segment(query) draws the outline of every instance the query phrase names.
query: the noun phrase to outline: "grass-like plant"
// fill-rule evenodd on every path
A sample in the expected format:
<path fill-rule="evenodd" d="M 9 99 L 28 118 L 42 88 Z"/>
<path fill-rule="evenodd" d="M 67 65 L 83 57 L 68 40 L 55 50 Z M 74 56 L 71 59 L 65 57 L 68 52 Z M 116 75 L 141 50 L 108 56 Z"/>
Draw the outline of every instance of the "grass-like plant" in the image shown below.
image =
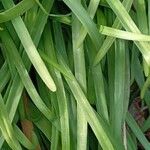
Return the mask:
<path fill-rule="evenodd" d="M 141 149 L 150 150 L 150 117 L 149 113 L 150 105 L 150 68 L 150 1 L 148 0 L 0 0 L 0 7 L 1 10 L 0 15 L 0 150 L 7 150 L 11 149 L 16 150 L 28 149 L 31 150 L 136 150 Z"/>

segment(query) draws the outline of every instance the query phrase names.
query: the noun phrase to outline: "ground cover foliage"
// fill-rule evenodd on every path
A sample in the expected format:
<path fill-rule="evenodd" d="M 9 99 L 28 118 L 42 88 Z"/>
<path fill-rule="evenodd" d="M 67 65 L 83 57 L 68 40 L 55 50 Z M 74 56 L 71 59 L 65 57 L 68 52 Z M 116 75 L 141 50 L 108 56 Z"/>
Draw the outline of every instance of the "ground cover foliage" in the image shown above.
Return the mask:
<path fill-rule="evenodd" d="M 150 107 L 150 45 L 150 0 L 0 0 L 0 101 L 0 149 L 5 150 L 11 149 L 16 150 L 26 149 L 33 150 L 119 150 L 150 150 L 150 117 L 149 113 Z"/>

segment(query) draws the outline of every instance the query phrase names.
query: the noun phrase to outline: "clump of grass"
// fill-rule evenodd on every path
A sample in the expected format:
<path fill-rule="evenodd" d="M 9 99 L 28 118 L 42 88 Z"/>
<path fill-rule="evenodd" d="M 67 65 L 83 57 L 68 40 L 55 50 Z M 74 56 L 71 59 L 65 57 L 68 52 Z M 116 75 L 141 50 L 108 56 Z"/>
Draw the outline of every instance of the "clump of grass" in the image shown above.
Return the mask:
<path fill-rule="evenodd" d="M 84 150 L 88 149 L 93 150 L 125 150 L 150 149 L 149 137 L 150 121 L 149 111 L 150 107 L 149 99 L 150 95 L 149 87 L 150 83 L 149 69 L 150 63 L 150 38 L 149 33 L 150 21 L 150 2 L 147 0 L 139 0 L 135 1 L 131 0 L 59 0 L 24 0 L 20 1 L 14 0 L 0 0 L 0 6 L 1 10 L 0 15 L 0 115 L 0 149 L 10 149 L 17 150 L 26 149 L 45 150 L 49 149 L 54 150 Z"/>

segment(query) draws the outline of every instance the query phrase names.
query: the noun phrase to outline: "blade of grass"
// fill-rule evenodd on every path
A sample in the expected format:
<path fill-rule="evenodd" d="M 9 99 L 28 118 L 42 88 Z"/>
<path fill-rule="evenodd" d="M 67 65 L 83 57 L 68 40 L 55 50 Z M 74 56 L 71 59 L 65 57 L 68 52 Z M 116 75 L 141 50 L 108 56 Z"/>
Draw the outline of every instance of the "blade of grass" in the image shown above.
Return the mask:
<path fill-rule="evenodd" d="M 9 119 L 9 117 L 7 113 L 6 108 L 4 104 L 2 96 L 0 94 L 0 108 L 1 106 L 0 111 L 0 127 L 4 137 L 7 142 L 12 149 L 20 150 L 22 149 L 20 145 L 15 136 L 14 130 L 13 129 L 11 125 L 11 123 Z"/>
<path fill-rule="evenodd" d="M 150 1 L 147 2 L 148 11 L 147 18 L 148 16 L 147 20 L 148 18 L 147 22 L 148 20 L 148 24 L 149 32 L 147 33 L 150 33 Z"/>
<path fill-rule="evenodd" d="M 137 148 L 136 144 L 135 144 L 133 139 L 129 132 L 131 131 L 128 131 L 127 133 L 128 145 L 128 149 L 131 150 L 137 150 Z"/>
<path fill-rule="evenodd" d="M 102 114 L 103 117 L 107 120 L 109 120 L 108 117 L 107 105 L 104 89 L 103 77 L 101 69 L 101 68 L 100 64 L 98 67 L 90 68 L 91 69 L 94 83 L 94 86 L 96 94 L 95 93 L 96 97 L 96 105 L 98 112 L 98 113 Z M 92 45 L 90 40 L 88 40 L 88 43 L 86 40 L 86 45 L 88 44 L 87 48 L 89 52 L 89 62 L 92 67 L 92 62 L 93 58 L 95 55 L 95 51 L 96 51 L 94 47 L 95 46 L 90 46 Z M 92 5 L 92 0 L 87 10 L 89 14 L 90 17 L 93 18 L 97 8 L 97 4 L 100 2 L 97 1 L 93 2 L 93 6 Z M 98 26 L 101 22 L 102 25 L 104 23 L 105 25 L 105 18 L 102 12 L 98 10 L 100 10 L 99 8 L 97 11 L 97 22 Z M 101 45 L 102 41 L 103 41 L 103 37 L 100 37 L 99 45 Z M 102 86 L 100 87 L 99 88 L 99 83 Z M 90 9 L 92 10 L 94 11 L 90 11 Z M 86 29 L 82 30 L 85 31 L 85 30 Z M 84 35 L 86 32 L 84 33 L 83 31 Z M 93 9 L 91 8 L 93 7 Z M 92 48 L 92 52 L 91 50 Z M 92 90 L 93 92 L 93 89 Z"/>
<path fill-rule="evenodd" d="M 126 118 L 127 123 L 131 129 L 132 131 L 136 136 L 145 149 L 145 150 L 149 150 L 150 148 L 150 144 L 147 139 L 146 139 L 144 135 L 135 121 L 129 112 L 128 111 Z"/>
<path fill-rule="evenodd" d="M 71 24 L 71 17 L 69 15 L 71 14 L 63 15 L 65 16 L 61 15 L 58 15 L 50 14 L 50 17 L 51 19 L 59 22 L 70 26 Z"/>
<path fill-rule="evenodd" d="M 14 61 L 14 63 L 16 67 L 21 79 L 25 87 L 28 92 L 28 93 L 31 97 L 33 101 L 38 108 L 47 118 L 51 120 L 54 117 L 52 113 L 51 112 L 43 102 L 35 89 L 34 85 L 33 85 L 31 80 L 29 76 L 28 75 L 27 70 L 26 70 L 21 58 L 20 57 L 20 56 L 12 40 L 9 36 L 9 35 L 5 30 L 2 34 L 1 32 L 1 38 L 3 42 L 3 43 L 6 47 L 7 50 L 10 55 L 12 55 L 11 59 L 15 60 Z M 12 52 L 10 48 L 13 48 L 13 50 Z"/>
<path fill-rule="evenodd" d="M 69 150 L 70 148 L 70 140 L 69 123 L 69 119 L 68 108 L 66 95 L 62 78 L 60 72 L 54 69 L 50 66 L 49 69 L 55 81 L 55 82 L 59 89 L 57 90 L 56 94 L 58 102 L 59 110 L 60 121 L 61 131 L 61 132 L 62 150 Z M 43 41 L 45 50 L 50 59 L 54 61 L 54 62 L 58 62 L 57 61 L 55 54 L 55 51 L 52 38 L 52 34 L 49 28 L 50 24 L 47 24 L 47 25 L 44 31 Z M 48 36 L 47 34 L 48 32 Z"/>
<path fill-rule="evenodd" d="M 90 0 L 87 10 L 88 13 L 91 18 L 93 19 L 96 13 L 96 11 L 98 7 L 100 0 Z M 80 48 L 80 44 L 82 44 L 87 34 L 87 31 L 84 24 L 82 26 L 81 24 L 80 30 L 78 34 L 80 35 L 76 43 L 78 44 L 76 44 L 78 48 L 79 46 Z"/>
<path fill-rule="evenodd" d="M 0 70 L 0 92 L 2 92 L 8 82 L 10 78 L 10 74 L 8 68 L 7 69 L 7 64 L 5 61 L 4 63 Z"/>
<path fill-rule="evenodd" d="M 141 92 L 141 96 L 140 94 L 141 99 L 143 99 L 145 95 L 145 94 L 148 89 L 150 85 L 150 75 L 146 80 L 146 81 L 143 86 Z"/>
<path fill-rule="evenodd" d="M 32 119 L 34 123 L 43 133 L 48 139 L 51 143 L 50 147 L 52 148 L 50 149 L 57 149 L 58 147 L 59 138 L 60 134 L 59 130 L 54 126 L 51 125 L 46 118 L 45 119 L 43 115 L 39 115 L 41 116 L 39 117 L 36 116 L 40 116 L 36 113 L 33 113 L 34 111 L 35 112 L 35 108 L 31 107 L 31 108 L 33 111 L 33 112 L 31 112 L 32 118 Z M 48 89 L 44 84 L 40 78 L 39 77 L 37 78 L 39 91 L 42 98 L 47 98 L 44 100 L 50 102 L 51 100 L 51 104 L 47 103 L 47 104 L 50 108 L 52 105 L 52 111 L 58 115 L 59 115 L 59 111 L 55 109 L 57 108 L 55 107 L 58 107 L 58 104 L 55 103 L 57 103 L 56 98 L 56 94 L 54 93 L 49 93 Z"/>
<path fill-rule="evenodd" d="M 150 41 L 150 36 L 142 34 L 129 32 L 121 30 L 120 30 L 113 28 L 105 26 L 102 26 L 101 24 L 99 32 L 104 35 L 111 36 L 117 38 L 128 40 L 137 41 L 144 41 L 142 42 Z"/>
<path fill-rule="evenodd" d="M 18 105 L 18 103 L 20 99 L 23 89 L 22 82 L 21 84 L 20 78 L 16 72 L 16 74 L 14 78 L 12 86 L 9 93 L 9 97 L 8 97 L 6 105 L 8 109 L 10 112 L 10 117 L 12 121 L 14 116 L 14 115 L 16 111 L 16 109 Z M 32 31 L 31 34 L 33 36 L 34 42 L 35 42 L 37 46 L 39 41 L 39 40 L 47 19 L 47 16 L 40 11 L 39 12 L 37 16 L 37 18 L 35 21 L 36 23 L 34 24 L 33 22 L 34 26 L 30 26 L 30 27 Z M 27 57 L 25 52 L 23 52 L 23 58 L 24 62 L 28 69 L 28 71 L 31 66 L 31 64 L 28 58 Z M 50 0 L 49 5 L 46 4 L 48 3 L 44 1 L 43 5 L 44 5 L 48 12 L 51 8 L 53 3 L 54 2 Z M 16 100 L 14 101 L 12 101 L 12 98 Z M 33 30 L 34 29 L 36 28 L 36 30 Z"/>
<path fill-rule="evenodd" d="M 72 17 L 73 20 L 72 25 L 72 34 L 73 52 L 74 60 L 75 76 L 80 85 L 85 93 L 87 93 L 86 76 L 85 59 L 84 52 L 83 43 L 80 43 L 80 46 L 78 46 L 77 42 L 80 36 L 79 35 L 80 31 L 80 27 L 81 25 L 79 21 L 78 20 L 74 14 Z M 79 107 L 81 106 L 77 104 L 77 149 L 80 150 L 86 150 L 87 148 L 87 121 L 85 117 L 84 113 L 82 109 L 82 107 Z M 80 2 L 82 1 L 78 0 L 79 3 L 82 3 Z"/>
<path fill-rule="evenodd" d="M 64 67 L 62 67 L 57 63 L 52 60 L 51 61 L 47 55 L 46 56 L 44 52 L 41 51 L 39 52 L 41 57 L 52 66 L 65 76 L 72 80 L 68 73 L 69 72 L 65 72 L 67 71 L 62 68 Z"/>
<path fill-rule="evenodd" d="M 11 36 L 12 38 L 13 36 L 13 39 L 16 45 L 16 47 L 19 47 L 20 45 L 20 41 L 18 37 L 16 31 L 15 33 L 15 29 L 14 29 L 12 24 L 10 20 L 9 22 L 5 22 L 5 25 Z M 30 8 L 29 12 L 31 10 Z"/>
<path fill-rule="evenodd" d="M 123 111 L 124 97 L 125 93 L 124 95 L 125 76 L 125 42 L 121 40 L 116 40 L 115 51 L 115 68 L 114 85 L 114 99 L 113 106 L 112 123 L 112 128 L 114 135 L 119 140 L 121 140 L 122 135 L 123 119 Z"/>
<path fill-rule="evenodd" d="M 112 122 L 112 119 L 113 107 L 110 106 L 113 106 L 114 98 L 114 84 L 115 68 L 115 48 L 114 43 L 110 48 L 110 49 L 107 54 L 106 56 L 107 60 L 107 64 L 108 76 L 108 93 L 107 91 L 108 97 L 108 101 L 109 105 L 108 107 L 110 112 L 109 116 L 110 118 L 110 122 Z M 106 14 L 107 19 L 108 18 L 107 22 L 108 26 L 111 26 L 113 23 L 114 19 L 114 15 L 111 10 L 108 10 Z M 102 63 L 97 63 L 99 64 L 95 65 L 95 67 L 99 65 L 100 64 Z M 103 43 L 107 42 L 106 41 L 105 39 Z M 107 36 L 106 39 L 108 38 Z M 108 44 L 109 46 L 109 43 Z M 103 44 L 102 45 L 103 47 Z"/>
<path fill-rule="evenodd" d="M 142 131 L 146 132 L 150 127 L 150 115 L 145 121 L 143 125 L 142 126 Z"/>
<path fill-rule="evenodd" d="M 137 16 L 137 18 L 139 29 L 143 32 L 141 33 L 148 34 L 148 22 L 147 17 L 146 6 L 146 2 L 143 0 L 137 0 L 135 4 L 136 4 Z"/>
<path fill-rule="evenodd" d="M 71 25 L 71 21 L 69 17 L 71 14 L 62 15 L 50 14 L 49 14 L 40 2 L 39 0 L 34 0 L 43 12 L 44 13 L 50 17 L 62 23 L 69 25 Z"/>
<path fill-rule="evenodd" d="M 138 57 L 139 54 L 135 46 L 136 45 L 133 45 L 132 52 L 132 58 L 131 67 L 135 80 L 137 83 L 140 89 L 142 89 L 145 81 L 143 70 L 142 66 Z M 148 91 L 147 91 L 144 96 L 144 100 L 150 109 L 150 104 L 149 100 L 150 92 Z"/>
<path fill-rule="evenodd" d="M 67 95 L 68 104 L 69 108 L 69 115 L 70 129 L 70 136 L 72 137 L 70 141 L 71 145 L 71 149 L 74 150 L 78 149 L 77 148 L 77 106 L 76 102 L 74 98 L 71 94 L 71 91 L 69 91 L 69 93 Z"/>
<path fill-rule="evenodd" d="M 83 113 L 87 116 L 86 117 L 99 141 L 104 149 L 114 149 L 114 147 L 111 142 L 110 137 L 108 135 L 107 131 L 104 126 L 102 128 L 102 125 L 98 118 L 97 117 L 94 111 L 93 110 L 93 109 L 88 102 L 88 101 L 85 96 L 79 85 L 74 77 L 70 71 L 68 67 L 66 67 L 66 65 L 61 56 L 59 56 L 58 59 L 59 63 L 61 64 L 68 73 L 70 73 L 70 76 L 74 78 L 74 80 L 73 81 L 67 78 L 65 78 L 71 89 L 71 92 L 72 90 L 74 96 L 77 101 L 82 107 L 83 109 L 86 113 Z M 102 120 L 103 120 L 102 118 L 101 122 Z"/>
<path fill-rule="evenodd" d="M 83 92 L 80 91 L 82 91 L 80 87 L 76 81 L 77 80 L 75 80 L 71 82 L 67 79 L 66 81 L 67 81 L 71 89 L 74 96 L 77 101 L 82 107 L 85 112 L 84 114 L 87 113 L 86 116 L 87 119 L 95 134 L 103 149 L 109 149 L 107 148 L 111 149 L 109 150 L 114 149 L 114 148 L 110 140 L 107 135 L 105 130 L 104 129 L 101 125 L 101 124 L 95 115 L 95 112 L 94 114 L 93 110 L 89 104 Z"/>
<path fill-rule="evenodd" d="M 143 0 L 137 0 L 135 4 L 136 4 L 137 15 L 137 19 L 139 28 L 140 29 L 142 33 L 147 34 L 148 34 L 148 29 L 149 31 L 148 26 L 148 24 L 147 15 L 145 1 Z M 144 70 L 145 75 L 148 76 L 149 72 L 149 68 L 146 62 L 144 61 L 146 60 L 143 60 L 143 64 Z"/>
<path fill-rule="evenodd" d="M 114 148 L 106 132 L 108 131 L 104 129 L 106 127 L 102 127 L 101 121 L 100 123 L 99 120 L 94 112 L 92 108 L 89 104 L 88 101 L 85 96 L 79 85 L 73 75 L 70 71 L 68 67 L 67 67 L 65 62 L 64 61 L 60 55 L 59 59 L 59 63 L 63 66 L 66 71 L 70 73 L 70 77 L 71 75 L 74 79 L 73 81 L 67 78 L 65 78 L 77 102 L 81 105 L 83 109 L 86 113 L 83 114 L 85 114 L 87 119 L 93 130 L 98 140 L 104 149 L 108 149 L 108 148 L 113 150 Z"/>
<path fill-rule="evenodd" d="M 123 26 L 127 31 L 131 31 L 137 33 L 141 33 L 140 31 L 135 24 L 128 13 L 125 8 L 121 3 L 119 0 L 107 0 L 107 2 L 113 10 L 121 22 Z M 150 52 L 148 51 L 149 47 L 150 47 L 148 43 L 140 42 L 135 42 L 136 45 L 139 49 L 141 53 L 142 53 L 145 60 L 148 65 L 150 64 L 150 57 L 149 59 Z"/>
<path fill-rule="evenodd" d="M 12 24 L 13 24 L 16 31 L 23 45 L 28 56 L 30 60 L 34 66 L 36 70 L 39 74 L 42 79 L 51 91 L 56 91 L 56 87 L 47 69 L 38 52 L 37 51 L 35 46 L 33 42 L 25 25 L 22 19 L 20 18 L 22 17 L 18 17 L 12 20 Z M 8 0 L 6 1 L 2 0 L 2 2 L 5 8 L 9 8 L 14 6 L 14 4 L 12 0 Z"/>
<path fill-rule="evenodd" d="M 111 37 L 106 37 L 106 38 L 99 50 L 94 60 L 94 66 L 100 62 L 101 60 L 105 55 L 114 42 L 115 40 L 115 38 Z M 122 4 L 123 4 L 127 11 L 128 13 L 132 5 L 133 1 L 134 0 L 124 0 Z M 121 29 L 122 27 L 121 23 L 118 18 L 116 18 L 112 26 L 114 28 Z"/>
<path fill-rule="evenodd" d="M 130 55 L 129 50 L 128 44 L 130 43 L 126 43 L 125 48 L 126 49 L 125 52 L 125 58 L 126 56 L 125 63 L 125 79 L 124 94 L 124 100 L 123 107 L 124 105 L 123 110 L 124 111 L 123 114 L 124 114 L 123 117 L 123 123 L 125 121 L 126 115 L 126 114 L 128 110 L 130 99 L 130 77 L 131 79 L 130 75 L 131 73 L 130 68 L 131 62 L 130 64 L 129 53 Z M 126 126 L 125 127 L 126 129 Z"/>
<path fill-rule="evenodd" d="M 19 101 L 23 90 L 23 85 L 18 74 L 16 73 L 14 77 L 14 79 L 10 88 L 10 90 L 7 99 L 6 105 L 7 109 L 9 111 L 9 115 L 11 120 L 11 123 L 13 119 L 16 112 L 16 110 L 18 106 Z M 39 10 L 37 15 L 36 20 L 29 20 L 29 24 L 30 23 L 32 22 L 33 26 L 28 26 L 30 27 L 31 35 L 32 36 L 34 41 L 36 45 L 38 45 L 43 29 L 47 20 L 47 15 L 43 14 L 43 12 Z M 42 3 L 45 8 L 48 12 L 50 11 L 53 4 L 53 1 L 51 0 L 48 1 L 43 1 Z M 28 71 L 30 69 L 31 65 L 31 64 L 24 50 L 23 54 L 23 58 L 24 62 L 27 67 Z M 1 147 L 4 141 L 4 138 L 0 144 L 0 148 Z M 33 11 L 33 14 L 29 14 L 29 15 L 33 15 L 34 13 Z M 14 101 L 11 100 L 14 99 Z"/>
<path fill-rule="evenodd" d="M 34 124 L 46 137 L 49 141 L 51 141 L 51 137 L 52 131 L 51 132 L 52 125 L 47 118 L 43 117 L 45 116 L 43 115 L 39 112 L 35 106 L 30 103 L 29 102 L 30 113 L 28 117 L 29 117 L 29 118 Z M 52 112 L 55 113 L 53 110 L 52 108 Z M 57 130 L 59 131 L 58 128 Z"/>
<path fill-rule="evenodd" d="M 14 125 L 14 129 L 16 136 L 16 137 L 18 140 L 25 148 L 30 149 L 35 149 L 35 145 L 32 144 L 28 139 L 22 132 L 18 127 L 19 126 Z"/>
<path fill-rule="evenodd" d="M 84 9 L 80 3 L 74 0 L 70 1 L 71 0 L 63 0 L 65 4 L 69 7 L 76 16 L 84 26 L 88 32 L 97 50 L 99 48 L 99 44 L 100 36 L 96 27 L 96 26 L 92 20 L 88 15 L 87 11 Z"/>
<path fill-rule="evenodd" d="M 6 50 L 5 46 L 3 44 L 1 48 L 3 55 L 3 57 L 4 55 L 7 62 L 8 68 L 11 75 L 11 77 L 12 79 L 16 71 L 16 69 L 14 65 L 13 64 L 12 66 L 13 62 L 10 58 L 9 60 L 10 57 Z"/>
<path fill-rule="evenodd" d="M 100 114 L 109 122 L 108 111 L 107 106 L 107 102 L 105 93 L 104 84 L 104 79 L 101 67 L 101 64 L 96 65 L 98 66 L 92 67 L 91 67 L 93 62 L 94 61 L 92 61 L 96 53 L 96 50 L 94 50 L 94 47 L 93 47 L 89 38 L 87 38 L 86 41 L 86 47 L 88 52 L 90 63 L 90 68 L 88 69 L 91 69 L 92 73 L 93 80 L 95 92 L 96 98 L 96 104 L 97 112 Z M 94 90 L 92 89 L 91 89 L 92 91 Z M 92 48 L 92 52 L 91 50 Z"/>
<path fill-rule="evenodd" d="M 21 15 L 29 9 L 33 7 L 35 5 L 35 1 L 33 0 L 24 0 L 20 2 L 16 5 L 9 9 L 5 11 L 0 13 L 0 23 L 6 22 L 11 20 L 15 18 L 16 18 L 16 17 Z"/>
<path fill-rule="evenodd" d="M 57 129 L 53 126 L 52 129 L 52 133 L 51 140 L 52 138 L 50 149 L 54 150 L 58 150 L 58 147 L 59 143 L 58 145 L 59 139 L 59 133 Z"/>

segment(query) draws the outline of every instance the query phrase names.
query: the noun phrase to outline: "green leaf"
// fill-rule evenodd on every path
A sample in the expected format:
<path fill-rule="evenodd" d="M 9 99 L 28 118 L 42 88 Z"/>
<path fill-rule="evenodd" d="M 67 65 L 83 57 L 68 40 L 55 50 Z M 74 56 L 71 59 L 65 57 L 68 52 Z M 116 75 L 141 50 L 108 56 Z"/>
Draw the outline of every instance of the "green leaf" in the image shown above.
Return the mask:
<path fill-rule="evenodd" d="M 37 51 L 37 50 L 34 44 L 26 27 L 23 21 L 20 17 L 18 17 L 12 20 L 12 24 L 13 24 L 16 31 L 20 39 L 20 41 L 21 41 L 30 60 L 34 66 L 36 70 L 39 74 L 42 79 L 51 91 L 56 91 L 56 87 L 47 69 L 38 52 Z M 2 2 L 5 8 L 9 8 L 14 6 L 13 1 L 11 0 L 4 1 L 2 0 Z"/>
<path fill-rule="evenodd" d="M 12 149 L 20 150 L 22 149 L 19 143 L 16 138 L 15 133 L 12 127 L 7 111 L 5 106 L 4 103 L 2 96 L 0 94 L 0 128 L 3 135 L 6 141 Z"/>
<path fill-rule="evenodd" d="M 147 42 L 150 41 L 150 36 L 137 33 L 127 32 L 128 31 L 119 30 L 114 28 L 103 26 L 101 24 L 100 29 L 100 33 L 104 35 L 111 36 L 117 38 L 123 39 L 125 40 L 140 41 L 146 42 L 147 40 Z"/>
<path fill-rule="evenodd" d="M 146 139 L 144 135 L 137 124 L 133 118 L 130 113 L 127 113 L 127 117 L 126 118 L 127 124 L 128 124 L 132 131 L 136 136 L 145 149 L 145 150 L 149 150 L 150 146 L 150 144 L 147 139 Z"/>
<path fill-rule="evenodd" d="M 107 2 L 113 10 L 121 22 L 124 28 L 128 31 L 130 31 L 136 33 L 141 33 L 140 31 L 135 24 L 134 21 L 133 21 L 128 13 L 125 8 L 121 3 L 119 0 L 106 0 Z M 150 48 L 150 45 L 148 43 L 142 42 L 135 42 L 136 45 L 139 49 L 141 53 L 142 53 L 145 60 L 148 65 L 150 65 L 150 53 L 148 49 Z"/>
<path fill-rule="evenodd" d="M 9 9 L 5 11 L 0 13 L 0 23 L 6 22 L 11 20 L 21 15 L 29 9 L 33 7 L 35 4 L 34 0 L 24 0 L 20 2 L 16 5 Z"/>
<path fill-rule="evenodd" d="M 98 61 L 102 61 L 101 60 L 105 55 L 110 48 L 114 42 L 116 38 L 110 37 L 106 37 L 106 38 L 99 50 L 94 60 L 94 66 L 100 62 Z M 133 1 L 134 0 L 124 0 L 122 4 L 123 4 L 127 11 L 129 12 L 130 9 L 132 5 Z M 121 23 L 118 18 L 116 18 L 112 26 L 112 27 L 117 29 L 121 29 L 122 27 Z"/>
<path fill-rule="evenodd" d="M 9 59 L 14 59 L 14 63 L 18 72 L 23 83 L 28 93 L 32 99 L 35 104 L 39 109 L 47 118 L 51 120 L 52 118 L 53 120 L 54 115 L 43 102 L 39 95 L 38 94 L 28 74 L 26 69 L 18 52 L 17 49 L 14 44 L 11 38 L 7 32 L 5 31 L 4 30 L 2 34 L 1 32 L 1 38 L 3 42 L 4 46 L 5 45 L 7 52 L 8 50 L 9 56 L 11 53 L 11 58 Z M 10 48 L 13 48 L 13 50 L 12 52 Z"/>

